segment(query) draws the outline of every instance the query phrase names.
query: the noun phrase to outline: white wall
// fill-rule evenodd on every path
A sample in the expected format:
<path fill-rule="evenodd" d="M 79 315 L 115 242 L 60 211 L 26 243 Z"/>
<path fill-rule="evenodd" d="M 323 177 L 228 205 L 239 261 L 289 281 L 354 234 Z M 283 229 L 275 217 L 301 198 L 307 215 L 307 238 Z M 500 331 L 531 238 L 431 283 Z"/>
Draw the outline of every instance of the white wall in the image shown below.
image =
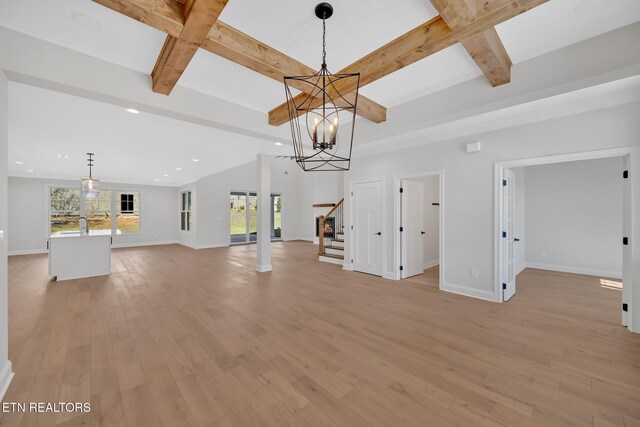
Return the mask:
<path fill-rule="evenodd" d="M 494 162 L 617 147 L 639 146 L 640 142 L 640 103 L 631 103 L 626 105 L 474 135 L 470 138 L 434 143 L 367 157 L 357 157 L 352 162 L 352 168 L 345 179 L 345 189 L 352 180 L 380 177 L 386 177 L 386 236 L 393 236 L 393 199 L 392 195 L 394 176 L 440 169 L 445 170 L 444 191 L 440 214 L 445 218 L 444 243 L 445 261 L 444 272 L 445 290 L 495 301 L 494 258 Z M 384 267 L 386 276 L 392 277 L 395 270 L 393 248 L 393 238 L 387 239 Z M 482 152 L 470 154 L 465 153 L 465 144 L 471 140 L 482 141 Z M 346 259 L 350 258 L 351 240 L 347 229 Z M 478 269 L 478 278 L 471 278 L 470 269 Z"/>
<path fill-rule="evenodd" d="M 8 202 L 7 176 L 8 156 L 8 83 L 4 74 L 0 70 L 0 230 L 4 231 L 5 237 L 0 243 L 0 400 L 2 399 L 11 380 L 12 374 L 11 363 L 8 358 L 8 283 L 7 258 L 8 254 L 7 239 L 9 235 L 8 224 L 8 212 L 7 208 Z"/>
<path fill-rule="evenodd" d="M 526 176 L 524 167 L 512 168 L 515 176 L 515 185 L 514 196 L 515 200 L 514 225 L 514 237 L 521 240 L 514 243 L 514 261 L 516 274 L 526 267 L 526 243 L 527 245 L 526 228 Z"/>
<path fill-rule="evenodd" d="M 614 277 L 622 277 L 622 182 L 623 158 L 611 158 L 526 167 L 526 261 L 529 266 L 557 270 Z"/>
<path fill-rule="evenodd" d="M 49 236 L 48 225 L 48 201 L 47 190 L 49 185 L 72 186 L 80 186 L 80 181 L 55 180 L 9 177 L 9 230 L 10 234 L 8 240 L 10 254 L 18 254 L 46 252 L 46 241 Z M 114 236 L 114 246 L 132 246 L 150 244 L 175 243 L 178 239 L 179 219 L 177 197 L 177 189 L 173 187 L 150 186 L 102 183 L 102 189 L 127 190 L 139 190 L 141 194 L 141 232 Z"/>
<path fill-rule="evenodd" d="M 300 213 L 300 231 L 299 238 L 303 240 L 313 241 L 317 242 L 315 235 L 315 218 L 320 215 L 324 215 L 332 208 L 313 208 L 314 204 L 336 203 L 343 197 L 344 177 L 344 172 L 300 172 L 300 203 L 298 208 Z"/>
<path fill-rule="evenodd" d="M 190 247 L 199 248 L 228 246 L 229 242 L 229 191 L 257 191 L 256 162 L 251 162 L 234 168 L 205 177 L 190 185 L 181 188 L 192 188 L 195 204 L 194 231 L 190 234 L 180 233 L 180 242 Z M 283 193 L 282 204 L 282 226 L 283 240 L 290 240 L 299 238 L 299 223 L 298 218 L 300 173 L 297 165 L 291 160 L 273 158 L 271 164 L 271 193 Z"/>

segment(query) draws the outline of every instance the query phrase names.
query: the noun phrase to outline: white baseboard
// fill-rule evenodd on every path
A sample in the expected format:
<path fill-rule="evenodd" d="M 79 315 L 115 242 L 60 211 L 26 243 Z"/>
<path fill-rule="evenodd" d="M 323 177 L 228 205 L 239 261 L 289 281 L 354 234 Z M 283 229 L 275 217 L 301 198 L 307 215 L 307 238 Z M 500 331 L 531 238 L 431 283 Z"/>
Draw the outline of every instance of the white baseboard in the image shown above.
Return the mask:
<path fill-rule="evenodd" d="M 9 386 L 14 375 L 12 368 L 12 363 L 8 359 L 0 371 L 0 402 L 3 398 Z"/>
<path fill-rule="evenodd" d="M 126 248 L 137 247 L 150 246 L 163 245 L 178 244 L 178 241 L 158 241 L 154 242 L 150 242 L 128 243 L 116 243 L 111 246 L 115 249 L 120 248 Z M 9 251 L 7 256 L 16 256 L 38 254 L 45 254 L 49 251 L 45 249 L 34 249 L 32 250 L 25 250 Z"/>
<path fill-rule="evenodd" d="M 313 240 L 311 239 L 306 238 L 302 237 L 288 237 L 285 239 L 282 240 L 286 242 L 291 241 L 298 241 L 313 242 Z"/>
<path fill-rule="evenodd" d="M 493 291 L 487 291 L 449 283 L 444 283 L 442 290 L 444 291 L 475 298 L 489 301 L 496 302 L 495 295 Z"/>
<path fill-rule="evenodd" d="M 349 263 L 350 264 L 344 263 L 343 266 L 343 270 L 348 271 L 353 271 L 353 265 Z"/>
<path fill-rule="evenodd" d="M 527 268 L 531 268 L 545 270 L 586 275 L 604 277 L 609 278 L 622 279 L 622 273 L 620 272 L 603 270 L 593 269 L 578 267 L 557 265 L 538 263 L 527 262 L 526 265 Z"/>
<path fill-rule="evenodd" d="M 44 249 L 39 249 L 35 250 L 24 250 L 10 251 L 8 252 L 8 256 L 16 256 L 27 255 L 40 254 L 44 254 L 48 253 L 48 250 Z"/>
<path fill-rule="evenodd" d="M 272 265 L 270 264 L 266 265 L 256 265 L 256 271 L 261 272 L 268 272 L 272 271 Z"/>
<path fill-rule="evenodd" d="M 151 242 L 129 243 L 116 243 L 112 244 L 112 248 L 116 249 L 119 248 L 130 248 L 135 247 L 152 246 L 163 245 L 178 244 L 179 242 L 174 240 L 172 241 L 163 241 Z"/>
<path fill-rule="evenodd" d="M 436 266 L 439 265 L 439 259 L 435 259 L 435 260 L 428 261 L 424 263 L 422 268 L 425 270 Z"/>
<path fill-rule="evenodd" d="M 226 243 L 203 244 L 197 245 L 184 242 L 176 242 L 179 244 L 186 247 L 197 250 L 202 249 L 220 248 L 225 247 L 229 247 L 230 245 Z"/>

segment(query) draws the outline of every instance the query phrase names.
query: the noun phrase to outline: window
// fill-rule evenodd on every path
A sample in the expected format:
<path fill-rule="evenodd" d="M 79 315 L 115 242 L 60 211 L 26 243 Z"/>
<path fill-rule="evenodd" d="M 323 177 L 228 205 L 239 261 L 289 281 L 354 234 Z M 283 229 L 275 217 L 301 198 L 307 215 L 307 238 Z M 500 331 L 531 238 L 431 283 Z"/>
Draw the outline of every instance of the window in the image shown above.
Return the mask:
<path fill-rule="evenodd" d="M 258 209 L 257 198 L 257 194 L 253 192 L 235 191 L 230 193 L 229 205 L 230 209 L 230 244 L 257 242 L 257 213 Z M 271 196 L 270 218 L 271 222 L 271 240 L 281 240 L 282 236 L 281 225 L 282 207 L 282 195 L 273 193 Z"/>
<path fill-rule="evenodd" d="M 50 205 L 50 223 L 51 235 L 58 235 L 67 232 L 76 232 L 80 231 L 79 221 L 80 213 L 80 189 L 62 188 L 51 188 L 49 193 Z"/>
<path fill-rule="evenodd" d="M 120 196 L 120 203 L 121 209 L 120 207 L 121 212 L 126 213 L 133 213 L 134 211 L 134 194 L 126 193 L 121 193 Z"/>
<path fill-rule="evenodd" d="M 112 192 L 109 190 L 101 190 L 95 198 L 87 198 L 84 200 L 85 204 L 85 216 L 88 222 L 89 230 L 112 230 Z"/>
<path fill-rule="evenodd" d="M 102 231 L 107 233 L 118 234 L 140 232 L 140 191 L 117 192 L 112 190 L 101 190 L 96 198 L 82 198 L 79 188 L 51 187 L 49 191 L 50 219 L 50 235 L 59 235 L 68 232 L 80 232 L 79 217 L 86 217 L 90 231 Z"/>
<path fill-rule="evenodd" d="M 192 227 L 192 215 L 191 211 L 192 205 L 192 191 L 188 190 L 181 193 L 180 199 L 181 207 L 181 223 L 180 227 L 181 231 L 191 231 Z"/>
<path fill-rule="evenodd" d="M 131 233 L 140 231 L 140 217 L 139 206 L 140 192 L 117 192 L 117 199 L 119 202 L 116 220 L 116 229 L 122 233 Z"/>

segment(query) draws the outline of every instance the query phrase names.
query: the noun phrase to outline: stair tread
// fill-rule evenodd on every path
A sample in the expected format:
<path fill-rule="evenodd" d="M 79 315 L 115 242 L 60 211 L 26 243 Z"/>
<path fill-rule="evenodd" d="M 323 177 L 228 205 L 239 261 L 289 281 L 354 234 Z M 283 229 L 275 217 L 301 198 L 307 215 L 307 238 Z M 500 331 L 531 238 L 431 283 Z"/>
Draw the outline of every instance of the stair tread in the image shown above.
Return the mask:
<path fill-rule="evenodd" d="M 344 249 L 344 247 L 332 246 L 326 246 L 325 249 L 331 249 L 343 251 Z"/>
<path fill-rule="evenodd" d="M 344 243 L 344 240 L 342 239 L 331 239 L 332 242 L 340 242 Z"/>
<path fill-rule="evenodd" d="M 344 259 L 344 256 L 342 255 L 337 255 L 325 253 L 325 254 L 319 256 L 324 257 L 326 257 L 338 259 Z"/>

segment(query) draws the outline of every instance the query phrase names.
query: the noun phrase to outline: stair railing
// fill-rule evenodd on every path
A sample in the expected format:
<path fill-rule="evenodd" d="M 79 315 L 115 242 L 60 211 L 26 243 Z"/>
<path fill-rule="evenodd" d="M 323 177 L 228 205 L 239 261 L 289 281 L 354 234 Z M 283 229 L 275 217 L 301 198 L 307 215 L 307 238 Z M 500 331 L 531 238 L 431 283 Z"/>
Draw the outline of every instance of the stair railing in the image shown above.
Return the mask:
<path fill-rule="evenodd" d="M 344 201 L 344 196 L 338 202 L 326 215 L 319 216 L 318 232 L 319 238 L 319 247 L 318 251 L 319 255 L 325 255 L 326 252 L 324 243 L 325 233 L 324 235 L 325 229 L 324 222 L 325 224 L 325 219 L 337 212 L 337 215 L 335 215 L 335 219 L 334 226 L 335 227 L 334 234 L 343 227 L 343 210 L 342 205 Z"/>

